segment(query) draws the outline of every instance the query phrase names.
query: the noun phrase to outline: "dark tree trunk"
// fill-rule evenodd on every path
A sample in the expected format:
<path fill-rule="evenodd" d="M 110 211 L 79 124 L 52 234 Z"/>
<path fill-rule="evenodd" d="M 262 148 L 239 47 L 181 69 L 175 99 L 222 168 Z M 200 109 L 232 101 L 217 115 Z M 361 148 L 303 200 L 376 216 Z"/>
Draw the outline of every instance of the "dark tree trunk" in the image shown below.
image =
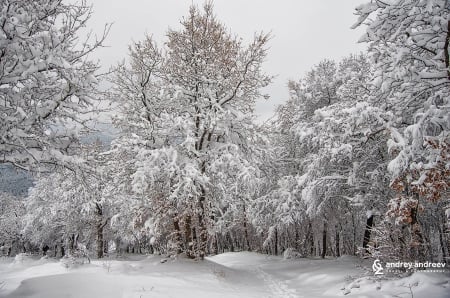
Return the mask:
<path fill-rule="evenodd" d="M 278 230 L 279 229 L 275 228 L 274 233 L 274 255 L 278 255 Z"/>
<path fill-rule="evenodd" d="M 231 231 L 227 234 L 229 235 L 230 251 L 233 252 L 235 251 L 234 242 L 233 237 Z"/>
<path fill-rule="evenodd" d="M 199 226 L 198 233 L 199 233 L 197 241 L 198 243 L 197 250 L 198 250 L 197 254 L 199 259 L 203 260 L 206 254 L 206 250 L 208 238 L 208 236 L 206 224 L 206 210 L 205 206 L 206 200 L 206 195 L 205 190 L 202 185 L 201 190 L 201 195 L 199 199 L 199 202 L 200 212 L 198 215 Z"/>
<path fill-rule="evenodd" d="M 442 259 L 444 262 L 448 263 L 448 260 L 446 251 L 446 247 L 444 237 L 443 231 L 442 227 L 438 224 L 439 237 L 440 247 L 441 247 Z M 444 228 L 445 230 L 445 227 Z"/>
<path fill-rule="evenodd" d="M 217 255 L 219 252 L 219 250 L 218 245 L 219 247 L 218 239 L 218 234 L 216 234 L 215 233 L 214 238 L 211 245 L 212 245 L 212 251 L 214 255 Z"/>
<path fill-rule="evenodd" d="M 314 241 L 314 237 L 312 228 L 312 224 L 310 220 L 308 220 L 308 223 L 305 235 L 305 238 L 303 242 L 303 247 L 301 247 L 302 252 L 304 255 L 308 255 L 313 256 L 314 254 L 314 245 L 315 247 Z M 296 236 L 298 232 L 298 231 L 296 228 Z"/>
<path fill-rule="evenodd" d="M 195 257 L 193 251 L 193 246 L 192 242 L 193 242 L 192 236 L 191 217 L 188 215 L 185 220 L 185 228 L 184 232 L 185 240 L 185 252 L 187 257 L 189 258 L 193 258 Z"/>
<path fill-rule="evenodd" d="M 102 207 L 98 204 L 96 204 L 96 214 L 97 218 L 96 231 L 96 252 L 97 258 L 103 258 L 104 256 L 104 239 L 103 230 L 107 223 L 107 220 L 104 220 Z"/>
<path fill-rule="evenodd" d="M 338 225 L 336 225 L 335 230 L 335 243 L 336 257 L 340 257 L 340 230 Z"/>
<path fill-rule="evenodd" d="M 174 219 L 173 223 L 175 231 L 176 250 L 176 253 L 179 254 L 182 252 L 181 245 L 182 241 L 181 236 L 181 231 L 178 219 Z"/>
<path fill-rule="evenodd" d="M 103 252 L 104 248 L 103 231 L 103 223 L 100 222 L 97 226 L 97 230 L 96 249 L 97 258 L 103 258 L 104 254 Z"/>
<path fill-rule="evenodd" d="M 198 244 L 198 240 L 197 242 L 198 236 L 196 227 L 193 227 L 192 230 L 192 244 L 193 242 L 192 251 L 192 258 L 198 258 L 198 249 L 199 251 Z"/>
<path fill-rule="evenodd" d="M 322 244 L 322 250 L 321 257 L 324 258 L 325 258 L 327 249 L 327 224 L 325 221 L 323 227 Z"/>
<path fill-rule="evenodd" d="M 121 246 L 121 242 L 119 238 L 116 238 L 114 241 L 115 245 L 116 255 L 119 256 L 122 252 Z"/>
<path fill-rule="evenodd" d="M 45 245 L 42 249 L 43 256 L 47 256 L 47 253 L 50 248 L 49 249 L 48 245 Z"/>
<path fill-rule="evenodd" d="M 373 220 L 374 218 L 372 214 L 368 217 L 367 217 L 365 229 L 364 234 L 363 243 L 363 247 L 365 250 L 367 254 L 368 252 L 368 245 L 370 241 L 371 234 L 373 226 Z"/>
<path fill-rule="evenodd" d="M 245 204 L 243 207 L 243 214 L 244 218 L 243 221 L 244 235 L 245 241 L 247 248 L 246 246 L 247 251 L 251 251 L 250 240 L 249 242 L 248 228 L 246 214 Z"/>
<path fill-rule="evenodd" d="M 69 255 L 72 255 L 74 253 L 75 245 L 75 236 L 73 233 L 69 238 Z"/>
<path fill-rule="evenodd" d="M 295 232 L 295 240 L 294 247 L 297 251 L 299 250 L 300 234 L 299 236 L 298 226 L 296 222 L 294 226 Z"/>
<path fill-rule="evenodd" d="M 315 251 L 314 234 L 312 229 L 312 225 L 311 221 L 309 221 L 308 226 L 307 238 L 307 242 L 310 247 L 310 254 L 311 256 L 315 255 Z"/>
<path fill-rule="evenodd" d="M 449 70 L 450 64 L 450 56 L 449 52 L 450 36 L 450 20 L 448 20 L 447 25 L 447 33 L 443 49 L 444 49 L 444 58 L 447 71 L 447 77 L 449 81 L 450 79 L 450 68 Z M 448 2 L 447 3 L 448 5 Z"/>
<path fill-rule="evenodd" d="M 411 221 L 410 225 L 411 229 L 411 236 L 412 240 L 411 247 L 413 257 L 416 259 L 416 258 L 421 261 L 424 261 L 426 257 L 425 244 L 424 238 L 422 234 L 421 228 L 417 217 L 418 208 L 416 207 L 411 209 Z"/>
<path fill-rule="evenodd" d="M 251 251 L 252 250 L 251 245 L 249 239 L 248 232 L 248 228 L 246 225 L 245 230 L 245 237 L 247 249 L 247 251 Z"/>
<path fill-rule="evenodd" d="M 352 214 L 352 222 L 353 232 L 352 255 L 356 255 L 356 250 L 357 252 L 356 245 L 356 236 L 357 238 L 356 231 L 357 231 L 356 226 L 355 219 L 353 213 Z"/>

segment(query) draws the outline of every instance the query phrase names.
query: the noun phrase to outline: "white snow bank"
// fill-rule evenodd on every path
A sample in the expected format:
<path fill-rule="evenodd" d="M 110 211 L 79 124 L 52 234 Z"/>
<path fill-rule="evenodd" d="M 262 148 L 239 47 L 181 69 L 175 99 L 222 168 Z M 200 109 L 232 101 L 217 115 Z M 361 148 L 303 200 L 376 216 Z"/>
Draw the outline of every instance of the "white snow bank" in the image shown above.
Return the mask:
<path fill-rule="evenodd" d="M 407 278 L 392 280 L 375 277 L 370 270 L 370 262 L 365 263 L 358 258 L 347 256 L 336 259 L 313 259 L 307 258 L 286 260 L 282 258 L 247 252 L 227 253 L 208 258 L 203 263 L 185 259 L 171 260 L 161 264 L 161 256 L 134 256 L 121 260 L 95 260 L 90 264 L 68 269 L 63 266 L 57 260 L 25 258 L 19 262 L 7 258 L 0 259 L 0 281 L 4 283 L 0 291 L 0 297 L 43 298 L 78 297 L 88 298 L 141 297 L 187 297 L 216 297 L 278 297 L 282 298 L 299 297 L 338 297 L 342 296 L 353 297 L 411 297 L 411 290 L 415 298 L 425 297 L 430 298 L 448 297 L 449 287 L 449 276 L 444 274 L 428 273 L 416 273 Z"/>

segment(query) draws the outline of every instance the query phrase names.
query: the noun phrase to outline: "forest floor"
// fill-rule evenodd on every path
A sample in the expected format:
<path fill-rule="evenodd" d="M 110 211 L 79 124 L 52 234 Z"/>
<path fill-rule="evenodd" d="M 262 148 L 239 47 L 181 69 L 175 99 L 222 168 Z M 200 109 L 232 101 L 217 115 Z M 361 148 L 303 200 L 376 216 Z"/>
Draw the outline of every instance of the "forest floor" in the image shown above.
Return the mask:
<path fill-rule="evenodd" d="M 110 298 L 117 297 L 126 298 L 193 297 L 197 298 L 234 297 L 252 298 L 275 297 L 285 298 L 302 297 L 389 297 L 440 298 L 449 297 L 450 289 L 450 278 L 449 274 L 417 272 L 407 277 L 397 279 L 374 276 L 371 270 L 371 264 L 354 257 L 345 256 L 340 258 L 322 260 L 308 258 L 284 260 L 283 258 L 247 252 L 221 254 L 200 262 L 184 259 L 170 260 L 162 263 L 163 258 L 159 256 L 142 256 L 130 255 L 120 259 L 92 260 L 90 264 L 68 266 L 55 259 L 39 259 L 28 257 L 0 258 L 0 297 L 45 298 L 81 297 L 86 298 Z"/>

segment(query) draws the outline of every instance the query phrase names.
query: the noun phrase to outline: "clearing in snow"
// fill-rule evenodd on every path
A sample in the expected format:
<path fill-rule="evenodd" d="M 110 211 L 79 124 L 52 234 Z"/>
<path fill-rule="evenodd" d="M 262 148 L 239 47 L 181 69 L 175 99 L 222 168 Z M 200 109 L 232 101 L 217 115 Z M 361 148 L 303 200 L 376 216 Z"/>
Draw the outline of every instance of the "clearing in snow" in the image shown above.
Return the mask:
<path fill-rule="evenodd" d="M 13 258 L 3 258 L 0 263 L 1 297 L 16 298 L 43 298 L 82 297 L 109 298 L 120 297 L 124 298 L 193 297 L 243 297 L 247 298 L 278 297 L 284 298 L 299 297 L 311 298 L 316 297 L 413 297 L 442 298 L 447 297 L 450 289 L 450 275 L 434 273 L 415 273 L 411 276 L 396 280 L 376 277 L 369 270 L 371 264 L 363 263 L 359 258 L 346 256 L 335 259 L 301 259 L 287 260 L 277 257 L 247 252 L 227 253 L 207 258 L 203 263 L 185 259 L 170 260 L 162 263 L 163 258 L 159 256 L 128 256 L 122 259 L 94 260 L 89 264 L 66 268 L 64 264 L 54 259 Z"/>

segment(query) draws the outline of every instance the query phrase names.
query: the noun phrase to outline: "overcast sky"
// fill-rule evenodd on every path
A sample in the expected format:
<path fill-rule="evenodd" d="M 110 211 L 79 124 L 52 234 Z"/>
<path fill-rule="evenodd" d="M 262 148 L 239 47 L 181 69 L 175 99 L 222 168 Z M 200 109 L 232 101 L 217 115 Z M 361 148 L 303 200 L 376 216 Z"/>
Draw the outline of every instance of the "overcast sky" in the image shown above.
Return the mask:
<path fill-rule="evenodd" d="M 275 107 L 287 99 L 288 95 L 286 84 L 289 79 L 298 79 L 314 65 L 325 58 L 338 60 L 347 55 L 365 50 L 365 45 L 356 42 L 363 33 L 362 27 L 354 31 L 350 27 L 355 21 L 354 8 L 367 0 L 214 0 L 215 14 L 231 31 L 249 41 L 257 31 L 272 32 L 273 38 L 269 44 L 270 48 L 265 66 L 266 73 L 277 76 L 266 91 L 272 98 L 267 101 L 261 101 L 255 110 L 261 119 L 265 119 L 272 115 Z M 97 53 L 102 65 L 107 68 L 126 57 L 128 45 L 133 41 L 142 40 L 146 33 L 152 35 L 160 45 L 165 41 L 165 34 L 168 28 L 180 29 L 179 20 L 187 14 L 189 6 L 193 3 L 201 6 L 205 1 L 197 0 L 88 0 L 93 4 L 94 13 L 88 26 L 96 32 L 101 32 L 105 23 L 114 23 L 106 42 L 108 46 Z"/>

